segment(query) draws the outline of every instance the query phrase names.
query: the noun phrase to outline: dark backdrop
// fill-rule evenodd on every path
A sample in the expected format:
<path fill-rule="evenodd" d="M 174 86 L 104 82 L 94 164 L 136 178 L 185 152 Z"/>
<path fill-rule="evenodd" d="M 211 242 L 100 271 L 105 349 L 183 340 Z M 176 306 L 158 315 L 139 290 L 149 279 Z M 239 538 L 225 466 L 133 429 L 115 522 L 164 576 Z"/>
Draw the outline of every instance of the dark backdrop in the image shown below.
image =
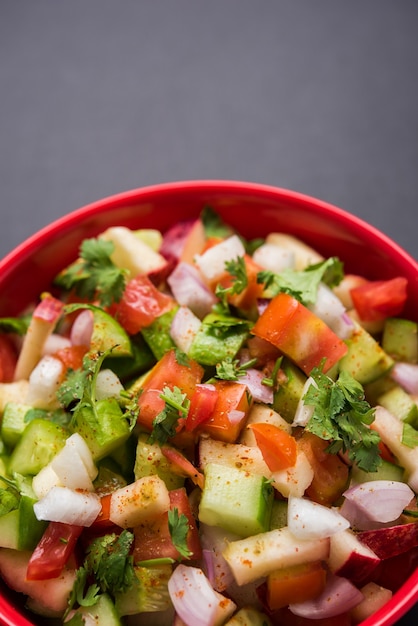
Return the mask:
<path fill-rule="evenodd" d="M 332 202 L 376 225 L 416 257 L 418 186 L 418 2 L 414 0 L 0 0 L 0 256 L 50 221 L 82 205 L 129 188 L 173 180 L 205 178 L 242 179 L 291 188 Z"/>

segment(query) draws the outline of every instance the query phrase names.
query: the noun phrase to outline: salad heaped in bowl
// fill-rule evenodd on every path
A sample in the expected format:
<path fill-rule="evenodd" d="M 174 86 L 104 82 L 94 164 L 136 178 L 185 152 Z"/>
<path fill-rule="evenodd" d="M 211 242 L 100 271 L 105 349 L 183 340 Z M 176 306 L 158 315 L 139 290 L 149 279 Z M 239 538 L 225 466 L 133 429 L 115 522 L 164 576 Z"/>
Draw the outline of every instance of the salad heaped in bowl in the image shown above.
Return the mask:
<path fill-rule="evenodd" d="M 338 255 L 326 258 L 294 236 L 274 231 L 264 238 L 249 241 L 206 206 L 198 219 L 182 222 L 164 232 L 148 228 L 134 231 L 124 226 L 110 226 L 97 237 L 84 239 L 77 257 L 56 276 L 53 287 L 18 317 L 0 318 L 0 409 L 1 413 L 0 500 L 0 573 L 7 585 L 23 595 L 25 605 L 45 623 L 84 625 L 154 624 L 195 626 L 359 624 L 385 604 L 416 567 L 418 550 L 418 373 L 417 323 L 403 315 L 408 283 L 402 276 L 378 281 L 346 273 Z"/>

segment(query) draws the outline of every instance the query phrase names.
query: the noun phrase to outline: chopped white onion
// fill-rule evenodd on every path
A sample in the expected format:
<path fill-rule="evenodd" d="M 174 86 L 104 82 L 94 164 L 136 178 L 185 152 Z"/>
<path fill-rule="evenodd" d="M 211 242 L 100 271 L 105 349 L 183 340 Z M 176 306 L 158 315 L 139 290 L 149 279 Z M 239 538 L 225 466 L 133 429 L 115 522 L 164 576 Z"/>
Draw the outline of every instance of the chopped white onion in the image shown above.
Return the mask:
<path fill-rule="evenodd" d="M 42 355 L 48 355 L 46 354 L 52 355 L 60 350 L 67 348 L 71 346 L 71 340 L 67 337 L 60 335 L 56 333 L 52 333 L 46 340 L 43 346 Z"/>
<path fill-rule="evenodd" d="M 202 324 L 201 320 L 186 306 L 180 306 L 173 318 L 170 329 L 170 335 L 177 347 L 185 353 L 188 353 L 195 338 Z"/>
<path fill-rule="evenodd" d="M 71 342 L 73 345 L 90 346 L 94 323 L 93 312 L 88 309 L 84 309 L 78 314 L 73 323 L 71 328 L 70 337 Z"/>
<path fill-rule="evenodd" d="M 353 486 L 344 492 L 344 497 L 362 511 L 370 520 L 378 522 L 388 522 L 395 521 L 401 515 L 403 510 L 409 503 L 414 496 L 412 489 L 405 483 L 399 481 L 379 480 L 367 482 Z"/>
<path fill-rule="evenodd" d="M 73 433 L 66 441 L 65 445 L 55 456 L 50 463 L 52 469 L 56 473 L 60 480 L 61 485 L 74 489 L 79 489 L 87 491 L 93 491 L 94 487 L 92 481 L 97 475 L 97 471 L 90 450 L 82 437 L 77 433 Z"/>
<path fill-rule="evenodd" d="M 346 315 L 346 310 L 340 299 L 337 296 L 326 284 L 320 283 L 318 287 L 316 300 L 314 304 L 309 305 L 309 309 L 323 321 L 343 340 L 348 339 L 351 335 L 354 329 L 354 325 L 350 318 Z"/>
<path fill-rule="evenodd" d="M 288 502 L 288 526 L 293 535 L 301 539 L 305 539 L 326 538 L 350 527 L 349 521 L 342 516 L 338 511 L 302 497 L 296 497 L 290 496 Z"/>
<path fill-rule="evenodd" d="M 100 370 L 96 378 L 96 398 L 98 401 L 110 398 L 117 398 L 124 389 L 124 388 L 118 376 L 110 369 L 106 368 L 107 369 Z"/>
<path fill-rule="evenodd" d="M 196 268 L 188 263 L 180 262 L 168 277 L 167 282 L 177 302 L 183 306 L 187 306 L 200 320 L 210 312 L 217 299 L 215 295 L 202 280 L 202 276 Z"/>
<path fill-rule="evenodd" d="M 265 376 L 263 372 L 254 368 L 250 368 L 245 371 L 244 376 L 239 376 L 236 382 L 246 385 L 251 395 L 255 401 L 267 404 L 273 404 L 273 387 L 263 384 Z"/>
<path fill-rule="evenodd" d="M 32 488 L 38 500 L 44 497 L 52 487 L 60 485 L 60 480 L 58 476 L 52 468 L 50 463 L 45 466 L 33 477 L 32 482 Z"/>
<path fill-rule="evenodd" d="M 303 399 L 305 395 L 308 391 L 311 385 L 318 387 L 315 381 L 312 377 L 308 377 L 303 387 L 300 399 L 297 406 L 292 424 L 293 427 L 300 426 L 306 426 L 313 414 L 315 406 L 305 404 Z"/>
<path fill-rule="evenodd" d="M 295 261 L 295 256 L 293 251 L 282 246 L 271 243 L 264 243 L 255 250 L 252 257 L 255 263 L 264 269 L 277 273 L 279 273 L 285 269 L 294 267 Z"/>
<path fill-rule="evenodd" d="M 226 262 L 235 260 L 240 257 L 244 257 L 245 253 L 245 249 L 241 240 L 237 235 L 233 235 L 213 246 L 200 255 L 196 255 L 195 260 L 196 264 L 207 280 L 214 281 L 222 276 L 225 272 L 225 264 Z"/>
<path fill-rule="evenodd" d="M 101 509 L 101 504 L 99 496 L 93 492 L 85 492 L 77 491 L 61 486 L 53 486 L 42 499 L 36 502 L 33 507 L 36 516 L 38 520 L 42 520 L 53 521 L 88 527 L 94 522 Z"/>
<path fill-rule="evenodd" d="M 408 393 L 414 395 L 418 395 L 418 364 L 414 364 L 403 362 L 396 362 L 390 373 L 390 377 L 396 382 Z"/>
<path fill-rule="evenodd" d="M 176 612 L 187 626 L 221 626 L 233 613 L 237 607 L 233 601 L 214 590 L 204 572 L 199 568 L 180 564 L 175 569 L 168 582 L 168 590 Z"/>
<path fill-rule="evenodd" d="M 293 614 L 314 620 L 338 616 L 351 610 L 362 601 L 364 597 L 360 590 L 347 579 L 339 576 L 329 575 L 325 589 L 318 597 L 308 601 L 289 605 L 289 609 Z"/>
<path fill-rule="evenodd" d="M 200 523 L 200 534 L 204 560 L 206 567 L 206 574 L 210 583 L 216 591 L 221 592 L 225 591 L 234 581 L 234 577 L 230 568 L 222 553 L 226 546 L 227 542 L 235 540 L 239 537 L 221 528 Z"/>
<path fill-rule="evenodd" d="M 50 355 L 44 355 L 32 371 L 29 377 L 29 384 L 25 403 L 37 408 L 49 408 L 53 405 L 57 405 L 56 393 L 60 385 L 64 372 L 64 365 L 60 360 Z"/>

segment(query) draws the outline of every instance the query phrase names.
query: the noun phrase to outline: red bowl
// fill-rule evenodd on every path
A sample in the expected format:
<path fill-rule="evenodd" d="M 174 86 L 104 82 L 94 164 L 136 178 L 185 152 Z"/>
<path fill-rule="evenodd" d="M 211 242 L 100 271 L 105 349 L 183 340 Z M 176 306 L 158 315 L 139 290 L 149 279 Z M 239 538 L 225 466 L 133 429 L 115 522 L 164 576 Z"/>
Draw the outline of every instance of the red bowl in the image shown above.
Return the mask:
<path fill-rule="evenodd" d="M 123 225 L 134 228 L 154 227 L 163 231 L 176 222 L 198 216 L 204 206 L 210 205 L 229 223 L 247 238 L 256 238 L 274 231 L 287 232 L 299 237 L 326 256 L 337 255 L 344 263 L 346 272 L 362 274 L 371 279 L 384 279 L 402 275 L 408 279 L 409 291 L 406 315 L 418 322 L 418 263 L 387 236 L 360 219 L 336 207 L 311 197 L 287 190 L 258 184 L 230 181 L 188 181 L 157 185 L 129 191 L 103 199 L 79 209 L 55 221 L 25 241 L 0 262 L 0 316 L 8 316 L 17 314 L 47 289 L 59 270 L 76 258 L 80 242 L 87 237 L 94 237 L 111 225 Z M 385 606 L 364 622 L 361 626 L 389 626 L 401 618 L 418 601 L 418 571 L 415 571 Z M 0 623 L 10 626 L 29 626 L 42 623 L 22 610 L 23 597 L 16 595 L 3 586 L 0 591 Z"/>

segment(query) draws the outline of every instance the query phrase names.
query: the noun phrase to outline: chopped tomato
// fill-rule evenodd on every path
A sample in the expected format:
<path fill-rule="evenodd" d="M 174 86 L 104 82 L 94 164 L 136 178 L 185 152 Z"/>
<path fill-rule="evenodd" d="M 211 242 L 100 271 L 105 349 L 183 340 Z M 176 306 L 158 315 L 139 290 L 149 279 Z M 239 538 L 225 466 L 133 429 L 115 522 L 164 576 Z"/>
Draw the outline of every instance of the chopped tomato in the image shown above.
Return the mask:
<path fill-rule="evenodd" d="M 228 443 L 232 443 L 236 441 L 244 425 L 252 403 L 250 396 L 245 385 L 232 381 L 219 380 L 213 383 L 218 392 L 218 398 L 211 416 L 203 423 L 198 427 L 197 431 L 208 434 L 214 438 Z"/>
<path fill-rule="evenodd" d="M 190 398 L 192 398 L 197 384 L 201 381 L 204 371 L 201 365 L 189 358 L 187 364 L 179 363 L 174 350 L 170 350 L 163 355 L 146 377 L 143 383 L 141 393 L 138 399 L 139 409 L 140 407 L 138 422 L 145 427 L 150 430 L 152 429 L 153 421 L 158 414 L 164 409 L 165 405 L 164 401 L 160 396 L 165 386 L 172 388 L 177 387 Z"/>
<path fill-rule="evenodd" d="M 308 375 L 314 367 L 319 367 L 324 360 L 323 372 L 326 372 L 342 358 L 347 351 L 347 346 L 323 321 L 295 298 L 285 293 L 278 293 L 271 301 L 263 313 L 259 317 L 252 330 L 253 334 L 270 342 L 293 361 Z"/>
<path fill-rule="evenodd" d="M 310 563 L 302 564 L 283 568 L 275 571 L 268 575 L 267 580 L 266 598 L 267 604 L 270 610 L 274 611 L 293 603 L 303 602 L 314 599 L 324 590 L 326 582 L 326 570 L 320 561 L 315 561 Z"/>
<path fill-rule="evenodd" d="M 128 282 L 120 301 L 115 307 L 114 315 L 118 321 L 130 335 L 137 334 L 141 329 L 150 325 L 154 320 L 172 309 L 175 304 L 174 299 L 170 296 L 157 289 L 151 281 L 146 275 L 139 275 Z"/>
<path fill-rule="evenodd" d="M 325 441 L 314 434 L 305 430 L 298 441 L 298 448 L 304 452 L 314 472 L 314 476 L 312 482 L 306 491 L 306 495 L 314 501 L 326 505 L 332 505 L 341 495 L 347 486 L 349 475 L 349 467 L 341 460 L 339 456 L 326 452 L 329 442 Z"/>
<path fill-rule="evenodd" d="M 215 408 L 219 393 L 215 386 L 208 384 L 197 384 L 194 392 L 191 398 L 188 414 L 186 419 L 185 428 L 186 431 L 192 431 L 201 424 L 207 421 L 211 416 Z"/>
<path fill-rule="evenodd" d="M 66 347 L 59 350 L 53 355 L 61 361 L 67 370 L 68 369 L 77 370 L 82 368 L 83 363 L 83 359 L 89 348 L 88 346 L 80 345 L 73 345 Z"/>
<path fill-rule="evenodd" d="M 264 287 L 262 284 L 257 281 L 257 275 L 261 268 L 255 263 L 249 255 L 245 255 L 244 260 L 248 284 L 241 293 L 232 295 L 228 297 L 228 301 L 234 306 L 244 311 L 251 312 L 253 308 L 257 305 L 257 301 L 262 295 Z M 230 287 L 233 283 L 234 279 L 229 272 L 225 272 L 224 276 L 216 281 L 216 284 L 219 284 L 226 288 Z"/>
<path fill-rule="evenodd" d="M 16 365 L 17 361 L 17 354 L 16 349 L 13 343 L 10 338 L 6 335 L 2 334 L 0 337 L 0 382 L 12 382 L 13 380 Z"/>
<path fill-rule="evenodd" d="M 134 542 L 134 558 L 135 562 L 152 559 L 161 558 L 171 558 L 175 560 L 183 559 L 172 541 L 168 524 L 168 514 L 166 513 L 157 520 L 143 524 L 134 528 L 135 541 Z M 183 514 L 187 517 L 188 523 L 188 529 L 186 542 L 187 547 L 191 554 L 189 558 L 194 559 L 200 558 L 202 553 L 199 535 L 195 520 L 193 516 L 185 488 L 180 488 L 169 492 L 170 500 L 170 510 L 177 509 L 179 516 Z"/>
<path fill-rule="evenodd" d="M 57 522 L 49 522 L 48 526 L 31 556 L 28 566 L 26 576 L 28 580 L 41 580 L 55 578 L 60 575 L 62 570 L 72 555 L 77 541 L 84 527 Z"/>
<path fill-rule="evenodd" d="M 272 472 L 279 471 L 295 465 L 297 457 L 297 446 L 295 438 L 284 430 L 273 424 L 267 423 L 253 423 L 248 426 L 254 433 L 257 444 L 261 451 L 264 460 L 269 468 Z"/>
<path fill-rule="evenodd" d="M 181 476 L 190 478 L 193 483 L 203 489 L 204 483 L 204 475 L 200 472 L 197 469 L 180 451 L 173 447 L 165 445 L 161 447 L 161 451 L 165 457 L 169 461 L 173 473 Z"/>
<path fill-rule="evenodd" d="M 98 516 L 94 522 L 94 526 L 98 527 L 99 526 L 101 527 L 114 526 L 114 523 L 110 519 L 110 513 L 111 493 L 107 493 L 109 494 L 102 495 L 100 499 L 101 505 L 101 509 Z"/>
<path fill-rule="evenodd" d="M 398 315 L 402 312 L 407 299 L 407 288 L 408 282 L 406 278 L 402 277 L 397 277 L 392 279 L 376 281 L 369 281 L 350 290 L 351 297 L 355 308 L 361 320 L 368 321 L 376 321 L 381 320 Z"/>

